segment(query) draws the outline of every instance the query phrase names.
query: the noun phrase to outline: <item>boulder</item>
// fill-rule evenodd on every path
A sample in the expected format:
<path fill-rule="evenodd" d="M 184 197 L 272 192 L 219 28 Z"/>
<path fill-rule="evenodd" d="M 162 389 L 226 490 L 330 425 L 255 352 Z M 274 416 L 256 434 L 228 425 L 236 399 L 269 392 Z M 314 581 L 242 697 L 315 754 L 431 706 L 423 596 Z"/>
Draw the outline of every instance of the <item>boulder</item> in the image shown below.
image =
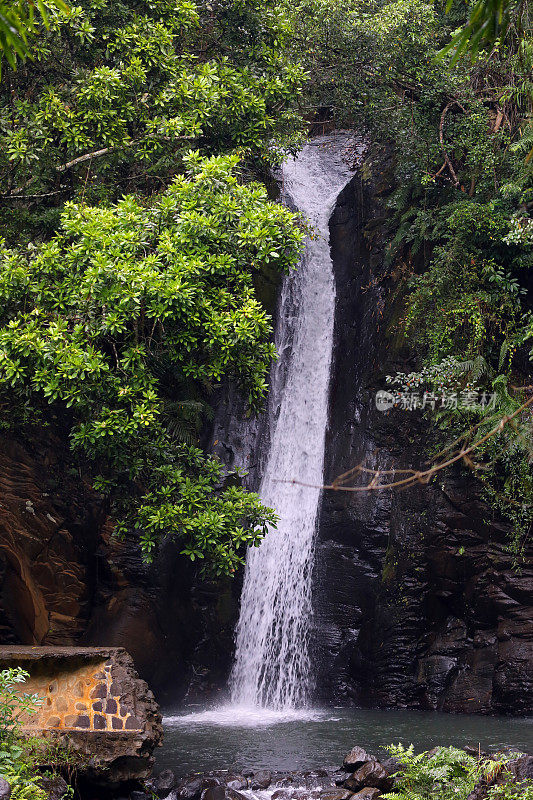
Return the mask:
<path fill-rule="evenodd" d="M 529 780 L 533 779 L 533 756 L 529 755 L 524 755 L 519 758 L 510 762 L 507 766 L 507 768 L 511 773 L 517 782 L 521 782 L 525 780 Z"/>
<path fill-rule="evenodd" d="M 251 779 L 251 788 L 255 790 L 267 789 L 270 786 L 272 779 L 271 773 L 268 771 L 262 771 L 255 773 Z"/>
<path fill-rule="evenodd" d="M 40 782 L 42 787 L 48 795 L 48 800 L 62 800 L 68 791 L 69 787 L 65 780 L 60 776 L 55 776 L 42 778 Z"/>
<path fill-rule="evenodd" d="M 10 785 L 4 778 L 0 778 L 0 800 L 10 800 L 11 794 L 11 789 Z"/>
<path fill-rule="evenodd" d="M 320 794 L 320 800 L 348 800 L 352 797 L 352 793 L 346 789 L 338 788 L 340 789 L 323 790 Z"/>
<path fill-rule="evenodd" d="M 202 778 L 194 776 L 180 781 L 176 787 L 176 793 L 181 800 L 195 800 L 199 799 L 204 788 L 210 788 L 205 786 Z"/>
<path fill-rule="evenodd" d="M 344 783 L 345 788 L 355 792 L 367 787 L 371 787 L 386 791 L 392 788 L 393 781 L 382 766 L 378 761 L 369 761 L 362 766 L 349 777 Z"/>
<path fill-rule="evenodd" d="M 210 776 L 202 778 L 202 789 L 206 789 L 221 785 L 221 779 L 213 776 Z"/>
<path fill-rule="evenodd" d="M 218 785 L 207 789 L 203 792 L 202 796 L 202 800 L 226 800 L 226 792 L 223 786 Z"/>
<path fill-rule="evenodd" d="M 165 769 L 154 779 L 153 784 L 155 792 L 159 797 L 166 797 L 176 785 L 177 781 L 173 771 L 169 769 Z"/>
<path fill-rule="evenodd" d="M 129 800 L 150 800 L 149 796 L 146 792 L 142 791 L 135 790 L 130 793 L 130 795 Z"/>
<path fill-rule="evenodd" d="M 369 755 L 363 748 L 356 746 L 345 756 L 343 763 L 343 767 L 345 771 L 352 772 L 367 762 L 376 760 L 374 756 Z"/>
<path fill-rule="evenodd" d="M 398 759 L 394 757 L 391 757 L 380 762 L 382 766 L 389 776 L 393 776 L 393 775 L 402 771 L 402 762 Z"/>
<path fill-rule="evenodd" d="M 228 788 L 236 791 L 240 791 L 248 787 L 248 781 L 244 776 L 240 775 L 232 775 L 227 778 L 225 782 Z"/>
<path fill-rule="evenodd" d="M 225 795 L 227 800 L 247 800 L 245 795 L 235 790 L 230 788 L 226 788 L 226 792 Z"/>
<path fill-rule="evenodd" d="M 375 800 L 382 795 L 378 788 L 370 787 L 366 787 L 357 793 L 352 796 L 352 800 Z"/>

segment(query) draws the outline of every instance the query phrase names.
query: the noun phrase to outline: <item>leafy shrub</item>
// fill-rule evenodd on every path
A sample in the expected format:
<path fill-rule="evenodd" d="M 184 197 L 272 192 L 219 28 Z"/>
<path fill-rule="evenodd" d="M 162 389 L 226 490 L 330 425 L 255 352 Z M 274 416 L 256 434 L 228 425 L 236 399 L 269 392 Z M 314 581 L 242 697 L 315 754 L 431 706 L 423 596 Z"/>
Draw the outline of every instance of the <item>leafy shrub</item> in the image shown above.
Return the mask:
<path fill-rule="evenodd" d="M 504 783 L 490 788 L 488 792 L 488 800 L 533 800 L 533 781 L 528 780 L 520 783 Z"/>
<path fill-rule="evenodd" d="M 38 776 L 36 776 L 31 756 L 31 747 L 20 735 L 21 718 L 34 713 L 39 700 L 36 695 L 17 691 L 16 687 L 24 683 L 30 675 L 21 668 L 10 668 L 0 672 L 0 775 L 10 784 L 12 792 L 11 796 L 12 800 L 46 800 L 46 794 L 40 786 Z"/>
<path fill-rule="evenodd" d="M 406 748 L 400 744 L 389 748 L 391 755 L 399 761 L 401 766 L 394 791 L 384 795 L 387 800 L 446 800 L 451 797 L 449 785 L 453 784 L 453 797 L 459 800 L 465 800 L 477 781 L 479 770 L 477 760 L 464 751 L 454 748 L 439 748 L 432 754 L 425 752 L 415 755 L 413 744 Z"/>

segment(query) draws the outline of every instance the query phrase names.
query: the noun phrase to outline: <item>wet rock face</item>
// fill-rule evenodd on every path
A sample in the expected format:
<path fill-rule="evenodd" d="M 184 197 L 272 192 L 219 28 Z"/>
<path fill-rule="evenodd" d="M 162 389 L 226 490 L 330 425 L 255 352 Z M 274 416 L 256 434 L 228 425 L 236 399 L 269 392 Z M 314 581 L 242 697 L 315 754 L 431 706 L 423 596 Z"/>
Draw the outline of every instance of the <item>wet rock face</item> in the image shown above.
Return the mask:
<path fill-rule="evenodd" d="M 533 708 L 533 674 L 528 666 L 533 661 L 533 548 L 520 572 L 514 569 L 506 545 L 507 528 L 496 521 L 480 497 L 478 487 L 466 472 L 449 470 L 436 485 L 400 491 L 355 493 L 325 492 L 319 522 L 314 582 L 315 627 L 313 637 L 317 695 L 324 699 L 352 700 L 361 705 L 415 707 L 456 712 L 528 714 Z M 341 195 L 330 226 L 337 285 L 335 346 L 331 385 L 330 420 L 326 446 L 325 478 L 326 483 L 360 463 L 371 469 L 417 468 L 434 448 L 429 424 L 416 412 L 395 410 L 384 413 L 375 408 L 375 392 L 386 387 L 384 375 L 413 369 L 412 354 L 399 350 L 392 338 L 395 294 L 399 285 L 385 273 L 380 232 L 384 218 L 382 201 L 392 185 L 385 158 L 373 167 L 377 178 L 364 185 L 357 176 Z"/>
<path fill-rule="evenodd" d="M 71 643 L 84 631 L 90 614 L 90 599 L 93 583 L 92 561 L 100 524 L 98 504 L 94 497 L 61 469 L 64 454 L 57 439 L 46 441 L 43 433 L 43 440 L 30 448 L 2 434 L 0 445 L 0 643 L 54 644 Z"/>
<path fill-rule="evenodd" d="M 136 539 L 116 541 L 101 498 L 88 488 L 70 462 L 70 456 L 60 435 L 44 431 L 22 441 L 3 435 L 0 441 L 0 645 L 16 644 L 39 645 L 107 645 L 123 647 L 132 655 L 138 672 L 165 700 L 178 701 L 190 686 L 192 694 L 205 696 L 225 683 L 231 659 L 233 630 L 237 611 L 238 587 L 223 581 L 207 583 L 196 580 L 194 567 L 179 554 L 179 549 L 169 541 L 150 568 L 143 563 Z"/>

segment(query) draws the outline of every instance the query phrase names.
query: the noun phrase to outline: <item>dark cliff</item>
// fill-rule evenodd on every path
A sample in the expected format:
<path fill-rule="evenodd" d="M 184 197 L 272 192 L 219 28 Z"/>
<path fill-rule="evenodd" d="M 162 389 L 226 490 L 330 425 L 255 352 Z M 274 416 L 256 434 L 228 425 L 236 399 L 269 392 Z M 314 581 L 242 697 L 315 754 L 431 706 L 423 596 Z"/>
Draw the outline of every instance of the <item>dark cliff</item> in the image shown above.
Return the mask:
<path fill-rule="evenodd" d="M 317 693 L 324 698 L 349 698 L 361 705 L 408 706 L 450 711 L 528 713 L 533 709 L 533 576 L 531 547 L 520 570 L 513 568 L 505 526 L 495 520 L 479 496 L 479 487 L 468 473 L 460 468 L 440 474 L 431 486 L 401 490 L 359 493 L 325 492 L 320 516 L 315 574 L 315 643 L 317 659 Z M 331 387 L 330 421 L 326 451 L 326 481 L 360 464 L 372 469 L 420 468 L 434 444 L 429 421 L 416 411 L 394 410 L 384 413 L 375 408 L 375 392 L 386 387 L 384 376 L 407 368 L 414 355 L 399 348 L 394 336 L 395 303 L 402 277 L 385 271 L 380 232 L 384 218 L 384 200 L 391 187 L 386 158 L 381 155 L 371 161 L 366 183 L 357 176 L 341 195 L 330 225 L 337 284 L 336 340 Z"/>

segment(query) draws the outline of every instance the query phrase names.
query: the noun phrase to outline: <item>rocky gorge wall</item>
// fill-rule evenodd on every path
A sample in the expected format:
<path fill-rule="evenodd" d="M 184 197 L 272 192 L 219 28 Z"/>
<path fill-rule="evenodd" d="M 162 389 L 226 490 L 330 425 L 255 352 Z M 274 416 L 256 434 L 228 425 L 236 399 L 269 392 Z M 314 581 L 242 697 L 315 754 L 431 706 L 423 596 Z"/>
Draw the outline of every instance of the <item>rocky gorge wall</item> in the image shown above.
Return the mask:
<path fill-rule="evenodd" d="M 531 545 L 520 569 L 514 568 L 507 546 L 507 529 L 491 513 L 480 497 L 479 487 L 467 472 L 459 469 L 442 474 L 432 485 L 400 491 L 357 493 L 325 492 L 319 524 L 315 576 L 315 645 L 317 694 L 324 699 L 352 700 L 361 705 L 416 707 L 456 712 L 528 714 L 533 710 L 533 552 Z M 386 388 L 385 375 L 398 371 L 409 372 L 414 365 L 414 354 L 400 348 L 394 338 L 395 299 L 403 277 L 385 270 L 381 234 L 385 200 L 392 187 L 390 160 L 381 152 L 367 159 L 365 182 L 360 175 L 343 191 L 330 225 L 337 284 L 336 339 L 332 374 L 330 423 L 326 448 L 326 483 L 360 463 L 371 469 L 419 468 L 435 445 L 429 424 L 420 413 L 396 409 L 383 413 L 375 408 L 375 391 Z"/>
<path fill-rule="evenodd" d="M 7 433 L 0 440 L 0 645 L 24 644 L 46 646 L 101 645 L 127 648 L 140 675 L 156 690 L 158 698 L 168 703 L 181 699 L 188 690 L 202 694 L 219 691 L 229 667 L 238 588 L 225 582 L 199 583 L 191 566 L 169 542 L 149 568 L 142 561 L 136 541 L 118 541 L 111 536 L 111 526 L 102 499 L 84 483 L 58 437 L 45 430 L 29 430 L 24 436 Z"/>

